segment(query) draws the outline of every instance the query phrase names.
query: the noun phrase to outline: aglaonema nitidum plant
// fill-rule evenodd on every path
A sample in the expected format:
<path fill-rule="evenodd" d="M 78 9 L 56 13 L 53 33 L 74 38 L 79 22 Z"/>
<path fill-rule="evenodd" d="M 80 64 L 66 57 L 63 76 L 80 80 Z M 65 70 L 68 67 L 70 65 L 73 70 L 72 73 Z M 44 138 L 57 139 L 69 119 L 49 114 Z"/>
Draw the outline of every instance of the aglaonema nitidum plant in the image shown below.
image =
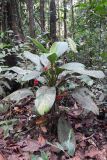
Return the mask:
<path fill-rule="evenodd" d="M 96 78 L 100 79 L 105 77 L 104 73 L 101 71 L 91 70 L 87 70 L 83 64 L 77 62 L 65 63 L 63 60 L 63 55 L 70 51 L 70 50 L 76 54 L 77 52 L 76 45 L 74 41 L 72 39 L 68 38 L 66 42 L 57 42 L 53 43 L 49 50 L 43 46 L 43 45 L 36 40 L 30 38 L 30 39 L 36 46 L 40 51 L 40 53 L 38 54 L 32 54 L 32 53 L 28 51 L 24 51 L 24 65 L 26 65 L 26 67 L 20 68 L 22 67 L 17 67 L 15 66 L 9 69 L 17 73 L 17 77 L 15 74 L 15 79 L 23 83 L 28 81 L 30 80 L 34 80 L 34 86 L 36 86 L 36 97 L 34 103 L 34 108 L 35 112 L 41 116 L 46 114 L 50 112 L 53 107 L 55 112 L 56 111 L 55 102 L 56 104 L 56 99 L 61 100 L 61 96 L 59 94 L 59 88 L 67 83 L 67 81 L 73 79 L 74 77 L 78 79 L 79 78 L 83 82 L 84 82 L 90 86 L 92 85 L 93 81 L 90 77 Z M 70 124 L 61 116 L 58 121 L 58 137 L 60 144 L 58 143 L 57 142 L 56 147 L 60 149 L 64 152 L 67 150 L 67 153 L 71 156 L 73 156 L 75 151 L 75 136 Z M 80 101 L 81 106 L 91 111 L 96 114 L 100 113 L 97 107 L 93 101 L 92 101 L 90 96 L 86 96 L 89 94 L 89 90 L 86 89 L 88 88 L 80 88 L 80 85 L 77 91 L 72 93 L 73 98 L 76 98 L 78 103 Z M 33 94 L 30 89 L 24 89 L 17 91 L 9 97 L 9 99 L 14 100 L 14 99 L 18 101 L 21 99 Z M 26 60 L 28 59 L 29 61 Z"/>
<path fill-rule="evenodd" d="M 75 62 L 67 63 L 63 63 L 61 58 L 63 55 L 71 50 L 76 54 L 77 52 L 76 44 L 75 43 L 72 39 L 68 38 L 66 42 L 57 42 L 53 43 L 50 49 L 46 49 L 43 45 L 36 40 L 30 38 L 31 40 L 36 46 L 40 51 L 40 53 L 39 55 L 35 54 L 30 53 L 32 52 L 26 51 L 24 53 L 24 57 L 28 59 L 36 65 L 34 70 L 32 72 L 25 74 L 23 78 L 22 77 L 22 81 L 30 80 L 31 79 L 35 79 L 34 82 L 36 86 L 40 80 L 41 83 L 42 81 L 42 86 L 38 87 L 37 91 L 36 92 L 35 106 L 35 110 L 39 115 L 43 115 L 49 112 L 54 105 L 58 92 L 59 86 L 61 86 L 63 84 L 62 82 L 66 83 L 66 78 L 67 80 L 76 74 L 82 75 L 86 75 L 88 77 L 100 78 L 98 79 L 106 77 L 102 71 L 90 70 L 85 69 L 85 67 L 83 64 Z"/>

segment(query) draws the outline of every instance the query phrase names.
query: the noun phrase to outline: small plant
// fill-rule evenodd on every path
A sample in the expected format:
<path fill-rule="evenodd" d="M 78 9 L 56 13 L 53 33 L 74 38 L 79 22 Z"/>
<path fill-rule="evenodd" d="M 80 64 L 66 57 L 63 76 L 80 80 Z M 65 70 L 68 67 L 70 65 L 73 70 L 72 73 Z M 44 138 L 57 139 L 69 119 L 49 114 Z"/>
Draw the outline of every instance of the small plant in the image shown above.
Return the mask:
<path fill-rule="evenodd" d="M 90 70 L 85 69 L 85 67 L 83 64 L 75 62 L 67 63 L 64 64 L 63 60 L 63 56 L 65 52 L 69 52 L 70 48 L 76 55 L 77 51 L 76 45 L 75 43 L 72 39 L 68 38 L 67 42 L 56 42 L 49 48 L 51 49 L 47 49 L 35 39 L 31 39 L 31 40 L 38 48 L 41 51 L 39 55 L 32 54 L 31 52 L 25 51 L 24 53 L 24 57 L 28 59 L 36 65 L 34 70 L 33 70 L 28 73 L 28 72 L 22 76 L 22 81 L 26 81 L 28 80 L 35 79 L 34 82 L 35 85 L 38 85 L 38 82 L 42 83 L 39 85 L 36 93 L 35 106 L 35 110 L 38 114 L 43 115 L 49 112 L 55 102 L 55 99 L 59 97 L 58 92 L 59 88 L 65 84 L 67 82 L 74 77 L 78 79 L 81 79 L 81 81 L 89 85 L 91 85 L 93 84 L 93 80 L 89 77 L 98 78 L 104 78 L 105 75 L 104 74 L 102 71 Z M 14 70 L 16 68 L 10 68 Z M 61 65 L 59 63 L 60 61 Z"/>
<path fill-rule="evenodd" d="M 30 38 L 30 39 L 36 46 L 40 51 L 40 55 L 34 54 L 28 51 L 24 51 L 23 57 L 25 58 L 26 66 L 22 67 L 16 67 L 16 66 L 9 68 L 9 71 L 14 71 L 16 74 L 15 79 L 23 84 L 24 83 L 31 80 L 34 80 L 34 88 L 36 88 L 36 98 L 34 102 L 35 103 L 34 108 L 35 112 L 41 116 L 47 114 L 54 106 L 54 111 L 56 111 L 55 105 L 56 101 L 57 100 L 61 101 L 62 97 L 59 93 L 60 88 L 71 81 L 73 85 L 74 86 L 70 88 L 77 89 L 72 92 L 72 94 L 73 98 L 84 108 L 89 110 L 96 114 L 99 114 L 99 110 L 98 108 L 92 99 L 90 91 L 86 88 L 84 87 L 80 88 L 80 84 L 78 84 L 73 80 L 80 80 L 83 85 L 86 84 L 90 86 L 93 84 L 93 79 L 89 77 L 91 77 L 100 79 L 105 77 L 104 73 L 101 71 L 91 70 L 87 70 L 83 64 L 77 62 L 65 63 L 63 59 L 63 55 L 70 50 L 76 54 L 77 52 L 76 44 L 75 43 L 72 39 L 68 38 L 67 42 L 55 42 L 50 48 L 50 49 L 45 48 L 43 45 L 36 40 Z M 70 126 L 66 120 L 63 117 L 59 118 L 58 127 L 58 134 L 60 138 L 62 133 L 64 132 L 64 137 L 63 134 L 61 139 L 59 140 L 61 144 L 62 150 L 67 150 L 69 155 L 73 155 L 75 151 L 75 140 L 73 131 L 72 131 Z M 25 97 L 30 94 L 31 96 L 32 92 L 31 94 L 27 89 L 27 94 L 25 90 L 25 96 L 24 95 L 24 89 L 23 92 L 23 96 Z M 14 97 L 12 93 L 10 100 L 19 96 L 16 96 L 19 92 L 15 92 L 15 96 Z M 22 96 L 19 97 L 22 98 Z M 28 59 L 29 61 L 26 60 Z"/>

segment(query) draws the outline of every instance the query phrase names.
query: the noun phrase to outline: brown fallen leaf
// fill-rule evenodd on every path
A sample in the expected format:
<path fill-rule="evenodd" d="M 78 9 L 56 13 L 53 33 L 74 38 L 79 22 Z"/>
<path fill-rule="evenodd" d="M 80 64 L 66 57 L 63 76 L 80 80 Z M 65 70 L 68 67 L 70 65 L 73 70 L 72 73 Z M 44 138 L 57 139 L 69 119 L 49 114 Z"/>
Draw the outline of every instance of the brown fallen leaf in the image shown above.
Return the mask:
<path fill-rule="evenodd" d="M 41 135 L 39 135 L 38 140 L 38 142 L 41 147 L 45 145 L 46 143 L 46 139 Z"/>
<path fill-rule="evenodd" d="M 18 144 L 20 147 L 22 151 L 29 152 L 34 153 L 32 152 L 38 151 L 41 146 L 38 141 L 30 139 L 26 139 L 28 140 L 24 140 L 20 142 L 18 142 Z"/>
<path fill-rule="evenodd" d="M 30 156 L 29 153 L 23 153 L 22 155 L 20 154 L 13 154 L 8 157 L 8 160 L 30 160 Z"/>
<path fill-rule="evenodd" d="M 0 153 L 0 160 L 5 160 L 5 159 Z"/>
<path fill-rule="evenodd" d="M 99 152 L 98 148 L 91 146 L 90 146 L 88 150 L 88 151 L 85 152 L 85 157 L 87 157 L 94 158 L 97 154 L 98 156 Z"/>
<path fill-rule="evenodd" d="M 47 128 L 44 126 L 42 126 L 40 127 L 42 132 L 45 133 L 47 133 Z"/>
<path fill-rule="evenodd" d="M 35 121 L 35 124 L 40 126 L 44 126 L 44 123 L 45 125 L 48 120 L 48 118 L 45 114 L 45 116 L 37 117 Z"/>
<path fill-rule="evenodd" d="M 75 157 L 68 159 L 71 160 L 80 160 L 82 159 L 78 156 L 75 156 Z"/>

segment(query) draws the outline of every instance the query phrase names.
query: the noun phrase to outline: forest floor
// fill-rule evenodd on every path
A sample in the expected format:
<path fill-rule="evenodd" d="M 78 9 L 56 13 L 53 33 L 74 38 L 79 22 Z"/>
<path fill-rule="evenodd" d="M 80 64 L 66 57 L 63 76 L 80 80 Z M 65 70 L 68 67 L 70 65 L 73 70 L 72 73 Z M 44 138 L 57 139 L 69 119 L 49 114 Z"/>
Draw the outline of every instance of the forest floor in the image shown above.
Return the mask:
<path fill-rule="evenodd" d="M 0 126 L 1 124 L 0 130 L 0 160 L 36 160 L 33 155 L 39 155 L 43 151 L 48 155 L 49 159 L 50 160 L 107 160 L 107 118 L 106 120 L 103 116 L 103 112 L 100 116 L 101 117 L 96 116 L 92 113 L 84 113 L 82 108 L 80 107 L 75 103 L 74 104 L 70 109 L 71 111 L 65 114 L 66 120 L 67 118 L 70 122 L 72 127 L 75 133 L 76 143 L 76 149 L 75 154 L 73 157 L 69 157 L 66 152 L 61 151 L 53 145 L 49 145 L 49 143 L 47 145 L 47 141 L 51 143 L 51 144 L 55 144 L 55 142 L 58 142 L 57 134 L 56 130 L 57 126 L 57 115 L 55 115 L 56 117 L 52 117 L 50 113 L 46 116 L 38 117 L 37 118 L 33 115 L 32 114 L 31 110 L 33 103 L 32 99 L 30 97 L 28 102 L 21 105 L 15 106 L 6 114 L 0 116 Z M 7 119 L 9 120 L 5 123 L 7 124 L 2 124 L 2 120 L 6 120 Z M 16 122 L 16 119 L 18 119 L 18 122 Z M 13 121 L 10 120 L 13 119 Z"/>

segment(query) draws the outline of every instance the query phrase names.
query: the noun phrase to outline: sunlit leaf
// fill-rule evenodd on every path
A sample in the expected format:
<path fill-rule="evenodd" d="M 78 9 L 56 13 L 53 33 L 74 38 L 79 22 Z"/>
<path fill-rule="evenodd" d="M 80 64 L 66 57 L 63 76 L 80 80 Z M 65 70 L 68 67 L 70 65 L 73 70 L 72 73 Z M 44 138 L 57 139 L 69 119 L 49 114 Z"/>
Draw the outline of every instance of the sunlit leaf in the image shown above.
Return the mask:
<path fill-rule="evenodd" d="M 68 49 L 68 43 L 66 42 L 54 42 L 50 49 L 50 53 L 53 53 L 51 54 L 56 53 L 57 56 L 59 57 L 63 55 Z"/>
<path fill-rule="evenodd" d="M 100 78 L 98 79 L 103 78 L 105 77 L 105 76 L 103 72 L 99 70 L 86 70 L 84 65 L 80 63 L 75 62 L 64 64 L 63 66 L 59 67 L 73 72 L 76 73 L 87 75 L 95 78 Z"/>
<path fill-rule="evenodd" d="M 68 43 L 70 47 L 71 50 L 75 53 L 79 52 L 77 50 L 76 43 L 70 38 L 68 38 Z"/>
<path fill-rule="evenodd" d="M 40 88 L 39 88 L 36 93 L 35 108 L 37 112 L 41 115 L 43 115 L 48 112 L 49 112 L 53 105 L 55 100 L 56 95 L 56 91 L 55 87 L 50 87 L 44 86 Z"/>
<path fill-rule="evenodd" d="M 36 78 L 36 79 L 40 76 L 40 72 L 36 71 L 31 71 L 31 72 L 26 74 L 22 77 L 22 81 L 28 81 Z"/>

